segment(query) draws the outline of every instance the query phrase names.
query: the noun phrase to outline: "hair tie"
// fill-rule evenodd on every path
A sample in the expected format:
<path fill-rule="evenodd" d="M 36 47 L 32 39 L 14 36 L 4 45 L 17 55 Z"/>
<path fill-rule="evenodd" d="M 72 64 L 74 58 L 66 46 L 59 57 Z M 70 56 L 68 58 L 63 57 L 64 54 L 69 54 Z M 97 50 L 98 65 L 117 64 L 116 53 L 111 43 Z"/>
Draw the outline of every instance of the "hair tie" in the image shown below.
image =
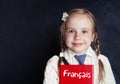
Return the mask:
<path fill-rule="evenodd" d="M 101 56 L 98 56 L 98 59 L 101 60 Z"/>
<path fill-rule="evenodd" d="M 61 57 L 63 57 L 63 53 L 61 51 L 59 55 Z"/>
<path fill-rule="evenodd" d="M 70 16 L 66 13 L 68 12 L 63 12 L 62 21 L 66 22 L 64 21 L 66 21 L 68 16 Z"/>

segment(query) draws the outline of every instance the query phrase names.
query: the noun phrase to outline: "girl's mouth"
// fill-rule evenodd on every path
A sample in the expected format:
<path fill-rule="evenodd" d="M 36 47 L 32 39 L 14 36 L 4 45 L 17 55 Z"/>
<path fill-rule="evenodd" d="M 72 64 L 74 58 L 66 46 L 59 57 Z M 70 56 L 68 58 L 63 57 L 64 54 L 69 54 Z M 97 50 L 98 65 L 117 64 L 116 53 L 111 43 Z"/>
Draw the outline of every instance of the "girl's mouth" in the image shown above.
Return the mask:
<path fill-rule="evenodd" d="M 74 46 L 79 47 L 83 45 L 83 43 L 73 43 Z"/>

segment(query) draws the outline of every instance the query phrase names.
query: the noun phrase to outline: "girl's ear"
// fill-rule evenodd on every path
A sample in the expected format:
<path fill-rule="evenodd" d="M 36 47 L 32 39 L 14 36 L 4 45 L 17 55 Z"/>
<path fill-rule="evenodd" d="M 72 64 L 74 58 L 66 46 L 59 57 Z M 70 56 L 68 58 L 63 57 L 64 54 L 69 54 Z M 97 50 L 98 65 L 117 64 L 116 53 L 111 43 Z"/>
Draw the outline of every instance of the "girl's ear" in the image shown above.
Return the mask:
<path fill-rule="evenodd" d="M 96 35 L 94 33 L 92 36 L 92 43 L 94 40 Z"/>

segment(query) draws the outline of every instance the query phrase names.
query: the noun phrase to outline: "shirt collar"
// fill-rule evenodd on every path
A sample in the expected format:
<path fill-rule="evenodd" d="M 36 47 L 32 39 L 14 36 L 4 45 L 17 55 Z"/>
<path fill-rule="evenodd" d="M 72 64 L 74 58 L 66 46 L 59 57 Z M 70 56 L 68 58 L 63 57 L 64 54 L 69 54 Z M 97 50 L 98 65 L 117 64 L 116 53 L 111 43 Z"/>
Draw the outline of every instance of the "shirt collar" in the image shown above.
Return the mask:
<path fill-rule="evenodd" d="M 92 57 L 96 57 L 96 53 L 95 52 L 92 48 L 91 46 L 90 46 L 87 51 L 86 54 L 88 56 Z"/>

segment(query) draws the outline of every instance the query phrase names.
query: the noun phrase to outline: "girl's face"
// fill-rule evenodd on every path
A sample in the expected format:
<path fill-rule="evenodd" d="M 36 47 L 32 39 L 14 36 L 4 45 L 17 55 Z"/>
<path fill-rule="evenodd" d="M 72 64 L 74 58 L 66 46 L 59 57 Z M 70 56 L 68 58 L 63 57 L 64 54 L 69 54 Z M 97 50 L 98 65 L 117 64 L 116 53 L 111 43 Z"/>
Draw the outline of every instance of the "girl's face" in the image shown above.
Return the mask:
<path fill-rule="evenodd" d="M 72 14 L 74 15 L 70 15 L 66 23 L 66 26 L 65 39 L 64 38 L 66 46 L 74 52 L 78 54 L 84 54 L 87 50 L 94 38 L 93 29 L 93 22 L 87 15 L 79 14 Z"/>

